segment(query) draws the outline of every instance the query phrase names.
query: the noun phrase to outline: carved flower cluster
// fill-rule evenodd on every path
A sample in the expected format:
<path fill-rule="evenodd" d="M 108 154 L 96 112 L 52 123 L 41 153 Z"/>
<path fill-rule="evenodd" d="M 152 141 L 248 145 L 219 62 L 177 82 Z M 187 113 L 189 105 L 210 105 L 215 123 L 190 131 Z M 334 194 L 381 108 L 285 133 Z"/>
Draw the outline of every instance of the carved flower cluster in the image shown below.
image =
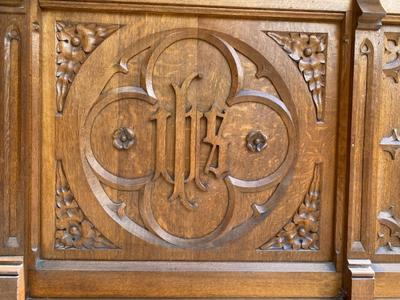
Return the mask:
<path fill-rule="evenodd" d="M 56 62 L 58 66 L 56 74 L 57 80 L 56 84 L 57 100 L 57 108 L 58 112 L 62 112 L 65 99 L 72 81 L 89 54 L 107 37 L 112 33 L 118 29 L 117 25 L 76 24 L 61 22 L 56 22 L 56 36 L 58 41 L 56 50 L 57 52 L 57 58 Z"/>
<path fill-rule="evenodd" d="M 309 89 L 312 93 L 313 100 L 316 107 L 318 121 L 322 121 L 323 117 L 323 91 L 326 69 L 325 71 L 326 56 L 325 52 L 327 44 L 326 43 L 326 35 L 324 34 L 286 33 L 279 34 L 277 33 L 269 32 L 268 35 L 274 40 L 288 53 L 289 57 L 298 63 L 298 68 L 302 73 L 305 80 L 308 84 Z"/>
<path fill-rule="evenodd" d="M 67 182 L 60 163 L 59 162 L 57 169 L 56 207 L 56 220 L 55 247 L 58 249 L 82 249 L 105 248 L 115 248 L 98 230 L 94 228 L 93 224 L 86 219 L 82 211 L 79 207 L 71 191 Z"/>
<path fill-rule="evenodd" d="M 281 250 L 279 249 L 288 250 L 319 250 L 319 229 L 320 207 L 320 190 L 319 186 L 320 174 L 320 166 L 317 164 L 314 170 L 314 176 L 308 192 L 303 202 L 292 219 L 275 237 L 261 247 L 261 250 Z"/>

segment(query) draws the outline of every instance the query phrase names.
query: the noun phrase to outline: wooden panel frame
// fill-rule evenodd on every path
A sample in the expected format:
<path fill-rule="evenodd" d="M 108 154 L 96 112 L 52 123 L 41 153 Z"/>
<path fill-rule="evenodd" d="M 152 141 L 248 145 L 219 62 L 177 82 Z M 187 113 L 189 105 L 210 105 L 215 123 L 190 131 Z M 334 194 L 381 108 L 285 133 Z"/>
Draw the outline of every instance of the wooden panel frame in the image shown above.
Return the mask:
<path fill-rule="evenodd" d="M 370 143 L 375 139 L 374 124 L 379 124 L 378 109 L 372 115 L 362 116 L 358 115 L 366 106 L 371 106 L 381 99 L 378 91 L 379 79 L 375 77 L 371 80 L 358 73 L 360 63 L 364 69 L 368 69 L 368 61 L 372 56 L 374 63 L 373 70 L 382 71 L 379 63 L 382 50 L 376 46 L 383 42 L 381 33 L 372 23 L 371 28 L 361 27 L 355 32 L 354 61 L 355 61 L 352 128 L 353 132 L 352 139 L 348 140 L 348 124 L 350 108 L 349 93 L 351 83 L 349 74 L 352 67 L 351 49 L 353 40 L 352 23 L 356 23 L 353 19 L 352 2 L 347 0 L 304 3 L 294 0 L 283 3 L 279 1 L 261 2 L 257 0 L 247 2 L 243 8 L 237 8 L 244 2 L 227 1 L 217 6 L 210 0 L 201 5 L 189 0 L 178 6 L 177 1 L 164 0 L 163 2 L 149 0 L 146 5 L 138 1 L 130 0 L 111 0 L 98 7 L 99 1 L 40 0 L 40 4 L 31 0 L 28 6 L 28 24 L 30 48 L 29 58 L 30 62 L 30 98 L 25 109 L 29 112 L 29 117 L 23 127 L 27 129 L 30 135 L 26 137 L 30 142 L 23 155 L 29 162 L 30 175 L 26 180 L 29 184 L 29 200 L 30 222 L 27 230 L 30 234 L 27 260 L 31 269 L 28 277 L 32 282 L 32 294 L 37 296 L 64 297 L 68 296 L 70 290 L 76 288 L 73 295 L 79 296 L 78 290 L 82 288 L 84 292 L 92 293 L 90 283 L 94 287 L 102 278 L 106 284 L 98 287 L 104 296 L 127 295 L 129 287 L 116 288 L 116 283 L 123 280 L 138 288 L 131 296 L 144 296 L 142 287 L 156 283 L 163 282 L 163 290 L 150 289 L 150 295 L 156 297 L 161 296 L 160 291 L 166 292 L 162 296 L 191 296 L 187 289 L 178 295 L 175 291 L 183 285 L 193 285 L 196 297 L 209 295 L 237 297 L 263 296 L 280 297 L 312 297 L 318 295 L 322 297 L 338 296 L 336 292 L 343 284 L 351 281 L 343 269 L 345 258 L 373 258 L 372 268 L 375 273 L 375 296 L 386 298 L 400 296 L 400 290 L 395 283 L 400 280 L 400 270 L 397 258 L 391 263 L 382 262 L 374 253 L 376 227 L 375 223 L 376 205 L 374 198 L 376 192 L 374 167 L 368 166 L 368 159 L 373 157 L 377 146 Z M 342 113 L 338 130 L 341 134 L 338 146 L 338 173 L 343 174 L 350 172 L 350 179 L 345 176 L 337 176 L 337 184 L 338 190 L 336 207 L 335 244 L 336 259 L 330 263 L 314 263 L 291 269 L 290 264 L 262 263 L 254 267 L 231 264 L 230 268 L 241 268 L 240 278 L 224 267 L 219 266 L 217 272 L 204 274 L 204 270 L 189 270 L 187 278 L 172 280 L 182 275 L 175 271 L 171 272 L 166 268 L 161 275 L 153 273 L 145 268 L 138 271 L 136 266 L 130 266 L 124 271 L 117 271 L 116 267 L 103 265 L 97 269 L 89 266 L 98 262 L 88 262 L 79 269 L 70 261 L 64 262 L 73 265 L 57 265 L 57 261 L 44 261 L 40 259 L 39 232 L 40 220 L 37 213 L 41 210 L 36 200 L 40 199 L 40 188 L 37 182 L 42 167 L 39 159 L 41 123 L 36 120 L 41 111 L 40 31 L 41 20 L 40 13 L 42 9 L 48 11 L 63 9 L 74 10 L 130 13 L 141 12 L 190 14 L 194 11 L 198 14 L 208 14 L 212 16 L 227 16 L 260 19 L 264 18 L 295 21 L 321 21 L 341 24 L 342 31 L 341 78 L 341 96 L 340 109 Z M 367 175 L 366 196 L 359 195 L 354 190 L 350 190 L 349 217 L 349 242 L 346 249 L 342 247 L 346 240 L 345 220 L 347 207 L 346 187 L 348 183 L 359 184 L 364 175 L 346 165 L 349 161 L 348 151 L 351 144 L 353 149 L 350 159 L 353 165 L 362 163 L 364 170 L 372 169 Z M 383 24 L 396 26 L 400 24 L 400 6 L 396 1 L 382 0 L 382 4 L 388 13 L 383 19 Z M 1 12 L 24 14 L 25 8 L 2 3 L 0 7 Z M 221 294 L 213 283 L 226 283 L 227 278 L 231 279 L 227 284 L 232 288 L 230 294 Z M 318 280 L 335 282 L 333 286 L 322 292 L 313 283 Z M 372 54 L 366 53 L 364 47 L 366 38 L 376 50 Z M 60 282 L 69 282 L 71 276 L 76 278 L 58 290 L 49 287 Z M 202 276 L 209 276 L 210 290 L 206 289 L 201 281 Z M 296 294 L 286 290 L 286 286 L 295 282 Z M 368 138 L 357 140 L 357 135 L 363 130 Z M 360 85 L 367 84 L 366 98 L 359 98 L 366 93 Z M 89 280 L 81 287 L 85 271 Z M 362 213 L 362 222 L 358 220 L 360 210 L 367 213 Z M 238 290 L 236 286 L 247 285 L 246 289 Z M 276 268 L 287 268 L 286 272 L 278 272 Z M 360 144 L 365 147 L 357 153 Z M 361 299 L 356 293 L 352 299 Z M 110 269 L 102 275 L 103 268 Z M 49 286 L 48 293 L 42 292 Z M 313 268 L 319 272 L 309 272 Z"/>
<path fill-rule="evenodd" d="M 108 297 L 203 297 L 312 297 L 316 295 L 323 297 L 336 297 L 341 285 L 341 273 L 337 273 L 333 264 L 319 263 L 289 263 L 213 263 L 141 262 L 125 262 L 123 271 L 118 262 L 88 262 L 84 263 L 76 261 L 40 261 L 38 270 L 30 272 L 29 277 L 32 283 L 32 295 L 36 297 L 78 297 L 83 295 L 87 296 Z M 288 284 L 297 286 L 290 290 L 284 287 Z M 322 285 L 315 285 L 317 279 Z M 122 285 L 117 283 L 122 281 L 126 283 Z M 67 281 L 69 284 L 60 284 Z M 223 284 L 224 289 L 220 290 Z"/>
<path fill-rule="evenodd" d="M 338 133 L 341 133 L 338 142 L 338 173 L 342 174 L 346 173 L 348 126 L 349 92 L 349 86 L 351 38 L 351 24 L 352 14 L 348 10 L 350 1 L 342 1 L 348 3 L 344 6 L 336 7 L 335 12 L 324 13 L 322 9 L 314 12 L 289 10 L 281 11 L 278 17 L 276 11 L 270 8 L 238 9 L 218 9 L 211 7 L 204 7 L 196 8 L 196 13 L 202 14 L 221 15 L 227 14 L 249 18 L 272 18 L 285 19 L 292 21 L 311 19 L 329 22 L 334 22 L 340 25 L 342 32 L 341 56 L 342 60 L 341 67 L 340 114 Z M 345 176 L 337 175 L 337 194 L 335 236 L 335 245 L 333 251 L 335 257 L 334 264 L 337 271 L 311 273 L 306 269 L 298 273 L 290 270 L 286 273 L 268 272 L 266 267 L 265 272 L 256 276 L 261 282 L 270 280 L 282 287 L 271 292 L 264 288 L 261 289 L 257 282 L 250 283 L 250 289 L 246 292 L 242 296 L 283 296 L 284 285 L 279 285 L 284 282 L 299 285 L 298 294 L 287 294 L 287 296 L 316 296 L 320 295 L 330 297 L 337 296 L 342 276 L 341 270 L 345 251 L 343 246 L 345 217 L 345 192 L 346 180 Z M 44 280 L 46 274 L 52 273 L 52 277 L 61 283 L 71 277 L 71 271 L 60 269 L 60 271 L 50 270 L 40 267 L 41 262 L 39 247 L 39 208 L 36 203 L 40 197 L 40 190 L 37 177 L 31 176 L 32 198 L 30 204 L 32 209 L 30 230 L 31 234 L 29 256 L 30 265 L 33 270 L 29 272 L 29 279 L 32 285 L 32 296 L 44 296 L 38 287 L 52 283 Z M 172 11 L 185 14 L 193 11 L 194 7 L 180 6 L 160 6 L 154 5 L 146 6 L 135 4 L 125 6 L 112 4 L 101 6 L 100 10 L 113 8 L 113 11 L 120 11 L 127 6 L 129 12 L 139 11 L 162 12 Z M 39 134 L 41 125 L 36 118 L 32 118 L 32 152 L 31 161 L 33 174 L 40 174 L 40 139 Z M 40 50 L 40 44 L 36 43 L 40 31 L 33 30 L 31 56 L 32 54 L 32 72 L 36 73 L 38 77 L 32 76 L 31 86 L 40 86 L 40 65 L 33 63 Z M 67 1 L 40 1 L 41 9 L 54 10 L 67 8 L 73 9 Z M 310 287 L 319 275 L 335 283 L 332 287 L 324 292 Z M 32 114 L 40 113 L 40 89 L 32 89 Z M 40 10 L 33 2 L 30 9 L 32 24 L 40 25 Z M 90 3 L 79 2 L 73 4 L 75 9 L 79 9 L 98 11 L 99 9 Z M 119 280 L 126 277 L 134 284 L 136 280 L 135 273 L 127 273 L 121 272 L 113 274 Z M 93 283 L 97 280 L 105 277 L 99 272 L 94 272 L 90 274 Z M 238 276 L 244 281 L 254 276 L 242 271 Z M 104 290 L 111 288 L 118 281 L 106 280 Z M 67 296 L 66 289 L 57 291 L 53 289 L 54 296 Z M 240 296 L 240 291 L 234 290 L 232 296 Z M 142 278 L 150 281 L 151 273 Z M 250 293 L 251 288 L 256 290 L 258 294 Z M 196 283 L 187 279 L 186 284 Z M 173 283 L 171 283 L 170 293 L 172 293 Z M 50 296 L 51 290 L 45 295 Z M 274 276 L 280 280 L 273 280 Z M 222 276 L 217 280 L 223 280 Z M 155 289 L 152 293 L 158 293 Z M 140 296 L 139 292 L 134 296 Z"/>

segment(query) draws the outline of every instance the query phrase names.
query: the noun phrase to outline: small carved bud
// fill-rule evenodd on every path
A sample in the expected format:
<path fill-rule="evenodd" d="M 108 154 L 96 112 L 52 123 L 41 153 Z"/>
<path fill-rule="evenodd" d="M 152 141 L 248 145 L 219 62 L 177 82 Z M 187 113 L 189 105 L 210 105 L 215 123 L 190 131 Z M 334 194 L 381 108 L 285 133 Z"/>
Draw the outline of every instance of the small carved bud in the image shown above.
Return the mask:
<path fill-rule="evenodd" d="M 313 50 L 310 48 L 308 47 L 304 49 L 303 53 L 305 57 L 309 57 L 313 54 Z"/>
<path fill-rule="evenodd" d="M 250 150 L 252 152 L 261 152 L 267 145 L 267 138 L 262 132 L 258 130 L 259 131 L 252 131 L 248 134 L 246 138 L 247 146 L 248 150 Z"/>
<path fill-rule="evenodd" d="M 135 142 L 135 134 L 133 128 L 123 127 L 121 127 L 114 132 L 113 137 L 113 146 L 119 150 L 126 150 L 130 148 Z"/>
<path fill-rule="evenodd" d="M 74 47 L 78 47 L 81 43 L 81 41 L 79 37 L 76 36 L 72 37 L 71 42 L 71 43 Z"/>

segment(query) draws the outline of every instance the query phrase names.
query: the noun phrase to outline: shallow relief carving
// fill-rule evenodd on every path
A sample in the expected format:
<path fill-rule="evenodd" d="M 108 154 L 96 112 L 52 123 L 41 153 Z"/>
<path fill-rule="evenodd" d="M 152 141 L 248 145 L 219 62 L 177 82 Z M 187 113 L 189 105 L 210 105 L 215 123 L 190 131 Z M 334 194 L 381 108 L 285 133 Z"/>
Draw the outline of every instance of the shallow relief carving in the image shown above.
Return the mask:
<path fill-rule="evenodd" d="M 308 85 L 308 87 L 311 93 L 315 108 L 317 121 L 322 123 L 324 120 L 325 98 L 325 86 L 326 64 L 327 34 L 294 33 L 274 32 L 265 33 L 281 46 L 284 51 L 288 54 L 291 59 L 297 63 L 299 69 Z"/>
<path fill-rule="evenodd" d="M 66 96 L 73 81 L 81 66 L 87 58 L 102 41 L 116 31 L 121 26 L 117 25 L 87 24 L 79 24 L 68 22 L 56 22 L 56 33 L 57 45 L 56 49 L 57 55 L 56 61 L 57 67 L 56 75 L 57 79 L 56 84 L 57 112 L 62 113 Z"/>
<path fill-rule="evenodd" d="M 395 212 L 395 207 L 392 206 L 387 209 L 379 212 L 378 217 L 378 221 L 380 225 L 380 229 L 378 233 L 378 237 L 379 247 L 377 253 L 392 254 L 394 253 L 399 254 L 400 252 L 400 220 L 398 216 Z"/>
<path fill-rule="evenodd" d="M 393 79 L 395 83 L 399 83 L 400 60 L 400 33 L 388 32 L 385 35 L 385 42 L 384 40 L 385 45 L 384 62 L 383 71 L 386 76 Z"/>
<path fill-rule="evenodd" d="M 282 78 L 263 55 L 242 41 L 224 33 L 206 29 L 181 28 L 150 35 L 132 44 L 109 67 L 108 79 L 104 78 L 103 90 L 96 100 L 81 110 L 86 113 L 80 117 L 81 123 L 76 125 L 82 163 L 82 177 L 86 177 L 93 195 L 113 221 L 133 235 L 150 243 L 166 247 L 205 249 L 218 247 L 241 237 L 264 220 L 282 199 L 293 175 L 293 170 L 297 160 L 298 136 L 297 118 L 290 93 Z M 178 80 L 161 77 L 171 90 L 170 100 L 164 100 L 165 95 L 158 90 L 160 75 L 154 74 L 158 61 L 165 51 L 184 40 L 197 40 L 216 48 L 227 64 L 231 81 L 225 97 L 206 104 L 197 100 L 191 96 L 198 86 L 207 81 L 207 68 L 186 74 Z M 134 144 L 130 147 L 125 147 L 118 157 L 125 157 L 123 164 L 134 167 L 142 162 L 129 160 L 144 144 L 149 145 L 154 156 L 154 163 L 139 176 L 125 176 L 110 169 L 98 156 L 97 149 L 93 147 L 94 132 L 100 127 L 96 122 L 105 111 L 118 102 L 122 105 L 137 105 L 148 111 L 140 121 L 120 123 L 111 128 L 107 138 L 108 152 L 115 147 L 115 139 L 122 145 L 120 137 L 112 134 L 119 128 L 134 128 Z M 204 197 L 218 205 L 225 205 L 223 211 L 209 231 L 190 234 L 175 232 L 166 226 L 165 211 L 180 210 L 183 217 L 204 210 Z M 233 143 L 239 144 L 249 158 L 270 153 L 277 142 L 283 141 L 281 159 L 272 171 L 261 176 L 247 178 L 231 168 L 236 159 L 230 150 Z M 261 130 L 257 123 L 245 128 L 239 139 L 232 139 L 226 129 L 231 126 L 233 110 L 250 106 L 269 110 L 286 136 L 276 138 L 266 129 Z M 256 66 L 255 78 L 267 78 L 277 91 L 277 95 L 246 87 L 243 81 L 243 56 Z M 104 88 L 115 74 L 129 74 L 133 58 L 140 60 L 140 84 Z M 235 216 L 241 194 L 260 193 L 270 190 L 268 196 L 261 201 L 251 203 L 249 207 L 252 214 L 239 222 Z M 113 196 L 109 189 L 137 194 L 138 217 L 130 213 L 133 203 Z M 68 108 L 64 111 L 65 125 L 72 116 Z M 143 134 L 145 126 L 150 126 L 154 132 Z M 253 139 L 252 132 L 259 132 Z"/>
<path fill-rule="evenodd" d="M 96 249 L 114 249 L 116 248 L 108 239 L 103 236 L 87 218 L 79 206 L 70 188 L 63 169 L 61 161 L 57 161 L 56 174 L 56 221 L 55 244 L 55 248 L 60 250 L 69 249 L 77 249 L 81 250 Z"/>
<path fill-rule="evenodd" d="M 296 213 L 277 235 L 258 249 L 262 250 L 319 250 L 320 226 L 320 214 L 322 165 L 321 163 L 317 163 L 314 168 L 313 178 L 310 184 L 308 192 Z"/>

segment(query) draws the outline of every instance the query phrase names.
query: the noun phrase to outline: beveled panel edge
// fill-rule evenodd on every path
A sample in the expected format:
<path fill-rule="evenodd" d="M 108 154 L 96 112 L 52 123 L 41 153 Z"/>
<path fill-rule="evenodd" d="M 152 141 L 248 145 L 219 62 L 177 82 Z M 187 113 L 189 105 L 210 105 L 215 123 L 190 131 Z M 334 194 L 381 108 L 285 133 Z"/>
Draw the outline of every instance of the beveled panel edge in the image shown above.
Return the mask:
<path fill-rule="evenodd" d="M 308 298 L 296 298 L 299 300 L 325 300 L 344 299 L 340 297 L 335 298 L 329 297 L 317 298 L 311 297 L 313 298 L 306 297 Z M 148 300 L 149 298 L 102 298 L 102 300 Z M 217 298 L 211 297 L 213 298 L 204 298 L 202 299 L 223 300 L 248 300 L 249 298 Z M 46 300 L 71 300 L 71 298 L 46 298 Z M 176 298 L 151 298 L 153 300 L 176 300 Z M 253 300 L 266 300 L 270 299 L 272 300 L 277 298 L 262 298 L 256 297 L 258 298 L 250 298 Z M 43 300 L 43 298 L 31 298 L 29 297 L 25 300 Z M 76 298 L 73 300 L 87 300 L 92 299 L 94 298 Z M 279 298 L 279 300 L 292 300 L 295 298 Z M 200 298 L 185 298 L 185 300 L 197 300 Z M 396 298 L 387 298 L 384 300 L 390 300 Z"/>
<path fill-rule="evenodd" d="M 48 298 L 55 297 L 71 297 L 75 298 L 84 297 L 99 297 L 104 298 L 117 297 L 135 297 L 139 298 L 148 297 L 152 299 L 163 297 L 168 298 L 232 298 L 283 297 L 336 297 L 341 294 L 342 273 L 326 272 L 307 273 L 297 272 L 290 273 L 264 272 L 209 272 L 205 273 L 193 272 L 186 272 L 182 274 L 175 272 L 87 272 L 61 271 L 29 271 L 29 277 L 31 284 L 31 296 Z M 295 284 L 298 288 L 294 289 L 287 289 L 287 285 Z M 55 285 L 61 282 L 67 282 L 68 284 Z M 320 285 L 314 284 L 319 281 Z M 120 285 L 121 281 L 125 283 Z"/>
<path fill-rule="evenodd" d="M 191 262 L 181 261 L 183 262 L 173 261 L 86 261 L 70 260 L 66 261 L 54 260 L 38 260 L 36 264 L 36 269 L 42 271 L 58 271 L 62 270 L 69 271 L 89 271 L 112 272 L 118 271 L 121 272 L 235 272 L 278 273 L 291 273 L 295 272 L 306 273 L 331 272 L 332 273 L 336 272 L 335 266 L 332 262 L 310 263 L 281 263 L 269 262 L 265 263 L 255 262 Z"/>
<path fill-rule="evenodd" d="M 76 1 L 54 0 L 39 0 L 41 5 L 45 6 L 51 3 L 62 5 L 63 2 L 74 2 L 70 5 L 77 5 L 74 3 L 99 4 L 100 1 L 102 5 L 133 5 L 131 4 L 142 5 L 145 3 L 152 5 L 165 6 L 172 6 L 176 5 L 190 7 L 202 7 L 225 8 L 248 8 L 296 10 L 321 11 L 337 11 L 344 12 L 350 10 L 352 6 L 352 0 L 319 0 L 307 2 L 299 0 L 290 0 L 286 1 L 274 0 L 265 1 L 261 0 L 249 0 L 245 1 L 241 0 L 205 0 L 199 5 L 199 0 L 149 0 L 145 1 L 141 0 L 107 0 L 103 1 L 95 0 L 80 0 Z"/>
<path fill-rule="evenodd" d="M 229 17 L 241 17 L 254 19 L 267 18 L 274 20 L 286 19 L 310 21 L 317 21 L 322 20 L 328 22 L 340 22 L 345 18 L 346 12 L 351 8 L 347 6 L 333 5 L 327 9 L 323 9 L 324 5 L 315 5 L 314 9 L 308 8 L 303 5 L 285 5 L 288 7 L 280 8 L 276 5 L 274 6 L 267 2 L 252 6 L 248 5 L 236 6 L 230 2 L 226 2 L 217 6 L 207 3 L 200 5 L 188 0 L 182 3 L 175 1 L 165 1 L 160 3 L 156 1 L 152 1 L 144 3 L 137 1 L 118 3 L 114 1 L 103 2 L 93 1 L 40 0 L 40 5 L 42 9 L 57 10 L 62 9 L 62 10 L 98 12 L 111 12 L 127 13 L 136 12 L 163 13 L 197 15 Z"/>

